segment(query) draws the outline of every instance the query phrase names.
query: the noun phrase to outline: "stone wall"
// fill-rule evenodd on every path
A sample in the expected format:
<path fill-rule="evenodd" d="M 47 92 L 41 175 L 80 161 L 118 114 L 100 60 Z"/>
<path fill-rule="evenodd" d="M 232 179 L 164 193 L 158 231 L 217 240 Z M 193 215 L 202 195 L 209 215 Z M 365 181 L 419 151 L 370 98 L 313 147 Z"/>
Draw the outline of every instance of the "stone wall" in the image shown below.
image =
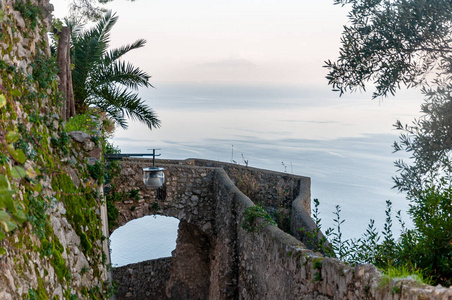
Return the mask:
<path fill-rule="evenodd" d="M 185 160 L 157 160 L 158 165 L 175 164 L 203 167 L 220 168 L 224 169 L 236 186 L 255 203 L 265 206 L 278 207 L 282 206 L 287 207 L 291 206 L 293 201 L 297 198 L 302 199 L 302 204 L 306 211 L 310 211 L 310 178 L 302 176 L 273 171 L 260 169 L 242 165 L 209 160 L 197 159 L 189 159 Z"/>
<path fill-rule="evenodd" d="M 166 287 L 166 294 L 169 299 L 194 299 L 205 300 L 209 299 L 210 279 L 210 266 L 212 258 L 212 242 L 211 237 L 194 225 L 182 220 L 179 225 L 178 235 L 176 249 L 172 252 L 173 262 L 171 268 L 171 274 Z"/>
<path fill-rule="evenodd" d="M 0 299 L 67 299 L 108 298 L 108 290 L 106 240 L 105 231 L 101 219 L 101 189 L 99 180 L 89 177 L 88 162 L 100 158 L 100 146 L 92 141 L 91 136 L 79 142 L 69 136 L 64 130 L 64 123 L 59 116 L 62 99 L 58 92 L 57 68 L 50 54 L 48 32 L 51 28 L 51 17 L 52 7 L 48 0 L 0 0 L 0 200 L 0 265 L 2 269 L 0 276 Z"/>
<path fill-rule="evenodd" d="M 137 197 L 127 197 L 114 204 L 120 211 L 117 221 L 117 226 L 121 226 L 134 219 L 140 218 L 144 216 L 157 214 L 174 217 L 197 225 L 204 231 L 208 233 L 212 233 L 215 203 L 212 196 L 213 168 L 182 165 L 159 165 L 165 167 L 165 183 L 162 188 L 155 190 L 145 188 L 143 181 L 143 168 L 152 166 L 152 160 L 130 160 L 124 159 L 121 164 L 121 175 L 112 182 L 115 188 L 111 192 L 130 192 L 135 190 L 139 190 Z"/>
<path fill-rule="evenodd" d="M 273 226 L 268 226 L 256 232 L 251 233 L 242 228 L 243 216 L 245 209 L 253 204 L 250 199 L 238 191 L 222 169 L 216 172 L 215 189 L 218 202 L 228 201 L 229 208 L 223 209 L 221 214 L 217 213 L 217 224 L 222 230 L 217 233 L 217 241 L 235 238 L 235 243 L 222 244 L 222 261 L 216 266 L 218 270 L 225 269 L 228 264 L 237 274 L 235 299 L 450 299 L 452 295 L 452 289 L 422 285 L 412 280 L 390 280 L 386 286 L 380 286 L 381 278 L 380 272 L 373 265 L 360 265 L 353 268 L 336 259 L 324 257 L 319 253 L 315 253 L 309 250 L 297 239 Z M 229 299 L 219 290 L 215 291 L 211 290 L 215 299 Z"/>
<path fill-rule="evenodd" d="M 166 179 L 164 186 L 157 190 L 145 189 L 143 182 L 143 168 L 152 166 L 152 160 L 146 159 L 124 159 L 121 163 L 121 176 L 112 182 L 114 186 L 112 191 L 129 193 L 135 190 L 139 190 L 138 197 L 126 197 L 114 204 L 119 210 L 118 227 L 133 219 L 152 214 L 158 214 L 176 217 L 181 220 L 177 245 L 172 266 L 171 279 L 168 283 L 166 296 L 176 299 L 214 299 L 217 293 L 212 291 L 223 290 L 222 295 L 234 295 L 237 282 L 237 272 L 233 271 L 232 264 L 225 264 L 219 263 L 224 259 L 228 260 L 231 255 L 228 251 L 236 242 L 236 238 L 230 238 L 223 240 L 218 240 L 217 235 L 218 227 L 216 215 L 231 206 L 226 202 L 218 203 L 213 195 L 213 189 L 215 173 L 220 163 L 204 160 L 167 161 L 157 160 L 158 167 L 166 167 L 165 173 Z M 283 173 L 254 169 L 232 164 L 222 164 L 238 182 L 246 176 L 253 184 L 249 186 L 242 185 L 250 194 L 263 195 L 268 191 L 265 201 L 262 195 L 262 205 L 273 203 L 277 206 L 284 202 L 289 202 L 284 197 L 290 196 L 291 202 L 300 190 L 300 182 L 304 182 L 304 186 L 309 196 L 309 178 L 291 175 Z M 121 292 L 118 297 L 126 297 Z M 285 188 L 285 195 L 280 191 Z M 228 247 L 222 247 L 225 242 Z"/>
<path fill-rule="evenodd" d="M 115 268 L 113 279 L 120 283 L 115 300 L 130 299 L 166 299 L 166 283 L 170 277 L 170 273 L 172 258 L 168 257 L 129 265 L 121 267 Z"/>

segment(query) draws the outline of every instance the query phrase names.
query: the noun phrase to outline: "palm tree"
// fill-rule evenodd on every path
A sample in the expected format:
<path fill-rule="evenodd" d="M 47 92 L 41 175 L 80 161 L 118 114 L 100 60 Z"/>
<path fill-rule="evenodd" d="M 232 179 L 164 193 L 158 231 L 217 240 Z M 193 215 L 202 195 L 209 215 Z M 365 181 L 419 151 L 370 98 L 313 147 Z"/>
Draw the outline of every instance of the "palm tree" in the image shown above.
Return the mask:
<path fill-rule="evenodd" d="M 160 121 L 152 109 L 145 104 L 136 91 L 141 87 L 153 87 L 149 82 L 150 76 L 145 72 L 129 63 L 120 60 L 120 58 L 131 50 L 143 47 L 147 41 L 140 39 L 129 45 L 108 51 L 110 32 L 119 17 L 109 11 L 103 17 L 92 29 L 83 31 L 81 26 L 67 21 L 71 29 L 72 49 L 71 49 L 74 66 L 72 73 L 75 103 L 77 113 L 84 113 L 89 106 L 96 106 L 108 114 L 117 124 L 126 130 L 127 126 L 126 117 L 145 123 L 149 129 L 160 127 Z"/>

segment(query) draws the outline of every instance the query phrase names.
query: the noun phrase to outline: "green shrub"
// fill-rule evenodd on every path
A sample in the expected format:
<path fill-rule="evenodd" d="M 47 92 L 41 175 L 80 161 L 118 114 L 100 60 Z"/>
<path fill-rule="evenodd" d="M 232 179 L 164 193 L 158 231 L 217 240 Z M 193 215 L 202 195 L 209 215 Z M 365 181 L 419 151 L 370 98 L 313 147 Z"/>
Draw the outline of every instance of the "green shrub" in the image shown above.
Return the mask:
<path fill-rule="evenodd" d="M 92 112 L 82 114 L 73 116 L 67 122 L 65 126 L 65 130 L 66 132 L 77 131 L 82 131 L 89 134 L 92 134 L 93 130 L 97 130 L 97 123 L 93 117 Z M 97 118 L 95 115 L 94 117 Z"/>
<path fill-rule="evenodd" d="M 320 203 L 318 199 L 314 199 L 314 208 L 312 212 L 312 217 L 316 225 L 315 229 L 313 231 L 307 230 L 304 228 L 300 228 L 298 229 L 305 237 L 304 241 L 309 249 L 314 251 L 319 252 L 331 257 L 335 257 L 335 254 L 331 246 L 328 242 L 327 238 L 321 233 L 321 223 L 319 207 Z M 330 234 L 331 229 L 327 229 L 325 233 L 326 235 Z"/>
<path fill-rule="evenodd" d="M 400 217 L 400 210 L 396 216 L 402 227 L 399 239 L 395 239 L 392 233 L 392 215 L 391 211 L 392 203 L 387 200 L 386 219 L 382 233 L 378 233 L 374 226 L 374 220 L 371 220 L 366 231 L 361 238 L 342 241 L 339 227 L 343 222 L 338 218 L 334 220 L 337 224 L 336 230 L 330 228 L 327 232 L 334 250 L 339 258 L 353 265 L 365 263 L 373 264 L 391 277 L 395 276 L 396 272 L 401 272 L 406 275 L 414 275 L 425 283 L 439 284 L 449 287 L 452 283 L 452 221 L 450 217 L 452 213 L 452 187 L 443 188 L 433 187 L 418 193 L 417 205 L 411 205 L 409 212 L 413 219 L 414 229 L 407 229 Z M 339 216 L 340 211 L 337 207 L 336 215 Z"/>

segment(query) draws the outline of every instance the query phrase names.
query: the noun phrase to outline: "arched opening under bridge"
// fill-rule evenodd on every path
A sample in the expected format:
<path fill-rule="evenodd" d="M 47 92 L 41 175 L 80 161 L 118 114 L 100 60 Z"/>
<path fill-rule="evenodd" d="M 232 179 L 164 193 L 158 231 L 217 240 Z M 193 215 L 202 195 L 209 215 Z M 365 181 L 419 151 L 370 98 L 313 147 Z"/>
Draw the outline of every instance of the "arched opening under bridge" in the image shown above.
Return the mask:
<path fill-rule="evenodd" d="M 179 221 L 177 218 L 158 215 L 153 216 L 145 216 L 141 218 L 132 220 L 120 227 L 114 230 L 110 237 L 111 262 L 113 267 L 119 267 L 130 264 L 171 256 L 171 252 L 176 249 L 176 243 Z"/>

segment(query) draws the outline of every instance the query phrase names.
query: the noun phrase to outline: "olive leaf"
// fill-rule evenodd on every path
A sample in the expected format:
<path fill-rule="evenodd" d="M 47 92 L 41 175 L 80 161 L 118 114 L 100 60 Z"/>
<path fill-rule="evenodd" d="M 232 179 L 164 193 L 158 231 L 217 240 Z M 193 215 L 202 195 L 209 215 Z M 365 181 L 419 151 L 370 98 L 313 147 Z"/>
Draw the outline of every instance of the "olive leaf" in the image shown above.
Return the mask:
<path fill-rule="evenodd" d="M 0 222 L 5 222 L 10 220 L 11 218 L 11 217 L 8 213 L 4 211 L 0 211 Z"/>
<path fill-rule="evenodd" d="M 0 211 L 0 223 L 3 227 L 6 232 L 9 232 L 17 228 L 17 224 L 11 217 L 8 213 L 4 211 Z"/>
<path fill-rule="evenodd" d="M 10 219 L 9 221 L 3 222 L 4 228 L 6 232 L 9 232 L 14 230 L 19 227 L 18 226 L 16 222 L 14 220 Z"/>
<path fill-rule="evenodd" d="M 6 254 L 6 250 L 2 247 L 0 247 L 0 256 L 2 256 Z"/>
<path fill-rule="evenodd" d="M 15 202 L 12 196 L 7 196 L 3 198 L 4 204 L 11 213 L 16 213 L 17 211 L 16 207 Z"/>
<path fill-rule="evenodd" d="M 1 174 L 0 175 L 0 188 L 8 188 L 6 189 L 10 188 L 10 184 L 8 179 L 5 175 Z"/>
<path fill-rule="evenodd" d="M 15 191 L 8 188 L 7 189 L 1 188 L 0 189 L 0 206 L 2 209 L 5 205 L 6 207 L 6 202 L 10 200 L 8 199 L 12 199 L 13 194 L 14 196 Z"/>

